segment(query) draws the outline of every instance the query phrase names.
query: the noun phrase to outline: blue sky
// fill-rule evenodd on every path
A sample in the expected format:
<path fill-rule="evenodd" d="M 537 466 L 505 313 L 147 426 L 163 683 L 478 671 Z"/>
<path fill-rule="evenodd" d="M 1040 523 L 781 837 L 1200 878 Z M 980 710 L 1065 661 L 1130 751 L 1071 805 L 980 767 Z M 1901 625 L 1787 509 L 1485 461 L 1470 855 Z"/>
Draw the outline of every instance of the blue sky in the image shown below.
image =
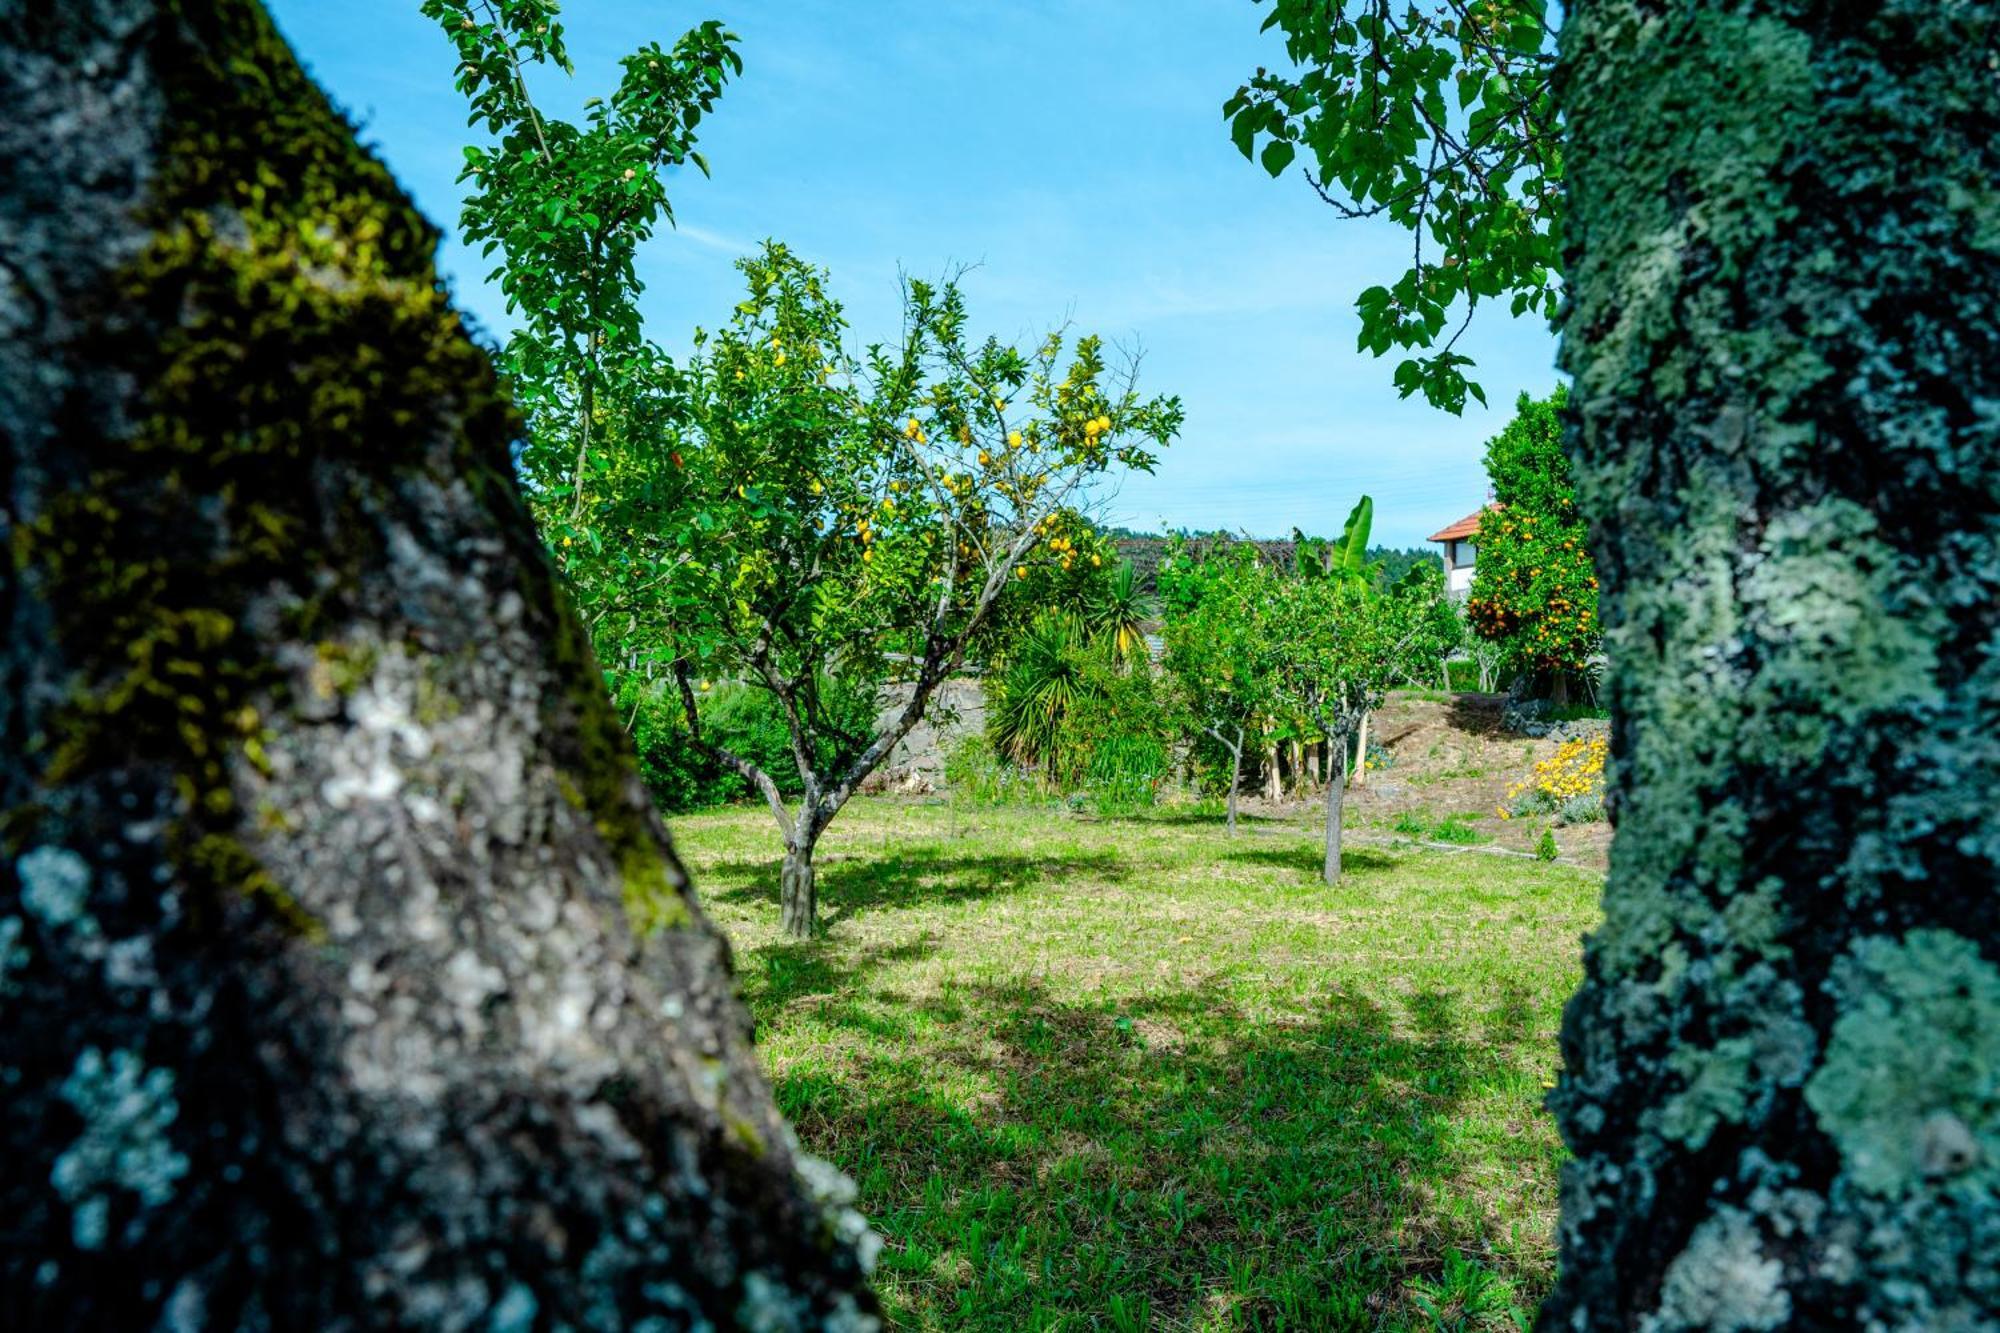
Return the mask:
<path fill-rule="evenodd" d="M 1296 173 L 1273 182 L 1230 145 L 1219 105 L 1257 65 L 1283 61 L 1279 39 L 1257 31 L 1265 9 L 1243 0 L 572 0 L 562 10 L 576 76 L 533 85 L 545 109 L 563 116 L 612 86 L 616 57 L 650 39 L 666 44 L 704 17 L 718 17 L 739 34 L 746 67 L 700 132 L 713 180 L 689 170 L 670 186 L 680 227 L 659 235 L 640 261 L 649 331 L 676 352 L 696 325 L 718 325 L 740 297 L 732 260 L 772 236 L 826 267 L 859 339 L 894 336 L 899 271 L 927 277 L 975 263 L 963 286 L 980 330 L 1029 340 L 1061 321 L 1144 351 L 1142 388 L 1183 397 L 1187 427 L 1154 476 L 1131 478 L 1108 501 L 1107 519 L 1137 527 L 1221 527 L 1265 535 L 1336 531 L 1356 495 L 1376 497 L 1376 540 L 1411 545 L 1483 500 L 1482 442 L 1502 426 L 1518 391 L 1545 392 L 1555 381 L 1553 339 L 1539 323 L 1483 312 L 1464 342 L 1494 406 L 1456 419 L 1393 392 L 1390 362 L 1355 351 L 1354 294 L 1402 272 L 1410 241 L 1393 226 L 1339 221 Z M 450 83 L 452 51 L 411 0 L 269 0 L 272 11 L 310 69 L 352 115 L 426 211 L 449 229 L 457 217 L 465 109 Z M 441 258 L 461 303 L 491 329 L 508 322 L 475 257 L 448 243 Z"/>

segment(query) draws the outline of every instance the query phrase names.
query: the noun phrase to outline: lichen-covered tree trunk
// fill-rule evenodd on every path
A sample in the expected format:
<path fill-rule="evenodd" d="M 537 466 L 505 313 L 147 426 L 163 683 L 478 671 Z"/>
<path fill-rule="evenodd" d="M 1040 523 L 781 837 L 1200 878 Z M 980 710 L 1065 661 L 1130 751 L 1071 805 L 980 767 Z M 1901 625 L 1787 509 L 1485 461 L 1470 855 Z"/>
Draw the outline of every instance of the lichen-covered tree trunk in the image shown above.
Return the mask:
<path fill-rule="evenodd" d="M 561 602 L 510 473 L 514 420 L 437 286 L 434 235 L 308 81 L 250 0 L 0 0 L 0 680 L 0 1327 L 874 1328 L 859 1254 L 869 1243 L 836 1175 L 794 1151 L 757 1069 L 723 941 L 704 919 L 636 780 L 580 630 Z"/>
<path fill-rule="evenodd" d="M 1543 1318 L 1559 1329 L 1982 1329 L 2000 1326 L 2000 474 L 2000 10 L 1994 3 L 1714 3 L 1583 0 L 1569 7 L 1562 47 L 1569 119 L 1565 365 L 1574 376 L 1572 454 L 1594 537 L 1612 665 L 1616 832 L 1603 926 L 1587 945 L 1587 979 L 1564 1020 L 1564 1075 L 1552 1102 L 1574 1156 L 1563 1181 L 1560 1281 Z"/>

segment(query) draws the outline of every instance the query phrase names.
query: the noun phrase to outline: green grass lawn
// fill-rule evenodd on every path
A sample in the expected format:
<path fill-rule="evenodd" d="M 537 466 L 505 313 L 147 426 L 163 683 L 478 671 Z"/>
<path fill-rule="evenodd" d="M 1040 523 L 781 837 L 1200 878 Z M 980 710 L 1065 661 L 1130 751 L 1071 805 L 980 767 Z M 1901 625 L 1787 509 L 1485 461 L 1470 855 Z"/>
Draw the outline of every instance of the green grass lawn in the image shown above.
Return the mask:
<path fill-rule="evenodd" d="M 876 1280 L 895 1327 L 941 1330 L 1510 1329 L 1550 1281 L 1559 1143 L 1540 1101 L 1556 1069 L 1559 1009 L 1579 978 L 1579 935 L 1595 923 L 1598 879 L 1574 869 L 1494 856 L 1353 849 L 1340 890 L 1318 884 L 1316 829 L 1258 821 L 1232 842 L 1210 819 L 1176 811 L 1098 822 L 1043 809 L 977 808 L 871 800 L 845 811 L 821 848 L 822 941 L 787 944 L 777 934 L 775 828 L 761 806 L 675 819 L 673 828 L 711 912 L 729 935 L 779 1101 L 807 1146 L 855 1176 L 865 1210 L 887 1243 Z"/>

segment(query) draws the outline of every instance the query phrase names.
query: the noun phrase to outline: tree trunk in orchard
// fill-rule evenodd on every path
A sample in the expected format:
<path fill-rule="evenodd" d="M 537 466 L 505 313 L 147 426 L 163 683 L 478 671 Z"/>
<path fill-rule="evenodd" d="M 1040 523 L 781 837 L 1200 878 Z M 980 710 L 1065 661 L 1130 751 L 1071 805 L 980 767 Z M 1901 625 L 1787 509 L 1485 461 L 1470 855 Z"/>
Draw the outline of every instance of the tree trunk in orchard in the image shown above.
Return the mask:
<path fill-rule="evenodd" d="M 802 825 L 786 842 L 781 872 L 781 925 L 786 936 L 795 939 L 810 939 L 816 931 L 816 872 L 813 859 L 818 830 L 808 830 Z"/>
<path fill-rule="evenodd" d="M 1303 742 L 1294 738 L 1289 744 L 1289 755 L 1293 789 L 1300 800 L 1306 799 L 1308 793 L 1305 771 Z"/>
<path fill-rule="evenodd" d="M 1264 796 L 1267 803 L 1276 804 L 1282 799 L 1281 776 L 1279 766 L 1279 753 L 1277 743 L 1274 741 L 1267 744 L 1264 757 Z"/>
<path fill-rule="evenodd" d="M 1348 764 L 1346 756 L 1345 735 L 1330 737 L 1330 752 L 1339 755 L 1326 786 L 1326 809 L 1324 833 L 1322 879 L 1328 886 L 1339 884 L 1342 874 L 1342 813 Z"/>
<path fill-rule="evenodd" d="M 437 286 L 434 234 L 300 71 L 261 10 L 247 0 L 0 3 L 0 546 L 0 1076 L 8 1107 L 0 1137 L 0 1325 L 12 1328 L 876 1328 L 860 1257 L 871 1243 L 839 1175 L 796 1152 L 759 1072 L 723 940 L 706 920 L 638 781 L 580 628 L 565 607 L 514 483 L 508 448 L 519 426 Z"/>
<path fill-rule="evenodd" d="M 1573 375 L 1571 451 L 1602 585 L 1613 718 L 1615 839 L 1604 914 L 1563 1028 L 1564 1075 L 1551 1101 L 1574 1157 L 1564 1171 L 1559 1282 L 1542 1315 L 1548 1329 L 1975 1329 L 2000 1318 L 2000 686 L 2000 5 L 1578 1 L 1561 37 L 1569 127 L 1565 368 Z"/>
<path fill-rule="evenodd" d="M 1241 735 L 1239 731 L 1238 743 L 1230 749 L 1232 760 L 1227 800 L 1227 825 L 1229 836 L 1234 837 L 1237 831 L 1238 801 L 1242 762 L 1242 752 Z"/>
<path fill-rule="evenodd" d="M 1368 746 L 1370 714 L 1362 713 L 1358 729 L 1353 783 L 1358 788 L 1365 787 L 1368 768 Z"/>

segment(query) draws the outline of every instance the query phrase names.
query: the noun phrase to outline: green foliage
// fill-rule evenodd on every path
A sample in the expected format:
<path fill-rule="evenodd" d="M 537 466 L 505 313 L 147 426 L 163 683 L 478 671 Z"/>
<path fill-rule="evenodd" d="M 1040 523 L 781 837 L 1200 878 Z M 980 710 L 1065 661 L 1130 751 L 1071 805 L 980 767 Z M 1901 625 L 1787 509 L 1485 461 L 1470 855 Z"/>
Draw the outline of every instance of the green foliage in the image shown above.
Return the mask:
<path fill-rule="evenodd" d="M 1485 394 L 1463 372 L 1472 359 L 1452 350 L 1482 300 L 1508 298 L 1513 315 L 1536 311 L 1553 321 L 1559 301 L 1563 124 L 1552 77 L 1554 54 L 1547 0 L 1448 0 L 1433 8 L 1408 7 L 1399 13 L 1372 0 L 1275 0 L 1263 27 L 1282 30 L 1291 71 L 1260 70 L 1223 105 L 1236 147 L 1277 177 L 1304 151 L 1306 180 L 1343 218 L 1385 217 L 1414 234 L 1412 265 L 1393 283 L 1370 287 L 1358 296 L 1359 346 L 1381 357 L 1392 348 L 1438 350 L 1399 361 L 1394 381 L 1405 397 L 1420 391 L 1435 405 L 1458 414 L 1468 394 L 1485 403 Z"/>
<path fill-rule="evenodd" d="M 1385 592 L 1378 591 L 1380 571 L 1366 554 L 1372 504 L 1365 496 L 1352 512 L 1338 543 L 1295 533 L 1290 570 L 1279 569 L 1252 543 L 1175 539 L 1160 567 L 1159 586 L 1164 610 L 1169 716 L 1201 755 L 1209 744 L 1257 749 L 1278 741 L 1347 738 L 1379 703 L 1409 653 L 1417 650 L 1429 623 L 1424 597 L 1435 588 L 1416 575 Z"/>
<path fill-rule="evenodd" d="M 1460 1333 L 1497 1327 L 1527 1330 L 1530 1316 L 1520 1308 L 1514 1282 L 1454 1249 L 1447 1250 L 1441 1270 L 1435 1277 L 1420 1277 L 1409 1284 L 1411 1302 L 1426 1316 L 1434 1333 Z"/>
<path fill-rule="evenodd" d="M 994 806 L 1046 801 L 1048 795 L 1042 783 L 1019 767 L 995 754 L 991 744 L 984 735 L 968 735 L 960 740 L 946 756 L 944 771 L 946 787 L 952 801 L 963 804 Z"/>
<path fill-rule="evenodd" d="M 1015 643 L 1006 659 L 987 680 L 988 736 L 995 751 L 1038 775 L 1046 788 L 1059 791 L 1088 790 L 1113 806 L 1149 804 L 1168 771 L 1168 754 L 1151 672 L 1131 670 L 1118 649 L 1115 626 L 1093 631 L 1080 617 L 1057 611 L 1044 611 Z"/>
<path fill-rule="evenodd" d="M 1400 648 L 1392 664 L 1393 681 L 1423 688 L 1449 684 L 1446 660 L 1463 645 L 1466 629 L 1458 611 L 1448 596 L 1442 564 L 1435 559 L 1414 565 L 1392 587 L 1390 596 L 1384 599 L 1383 613 L 1391 620 Z"/>
<path fill-rule="evenodd" d="M 1568 392 L 1561 385 L 1546 400 L 1520 396 L 1515 418 L 1489 443 L 1486 462 L 1496 501 L 1480 520 L 1474 581 L 1465 611 L 1475 633 L 1501 647 L 1508 665 L 1516 671 L 1571 673 L 1583 671 L 1601 644 L 1597 615 L 1597 577 L 1586 545 L 1587 527 L 1576 505 L 1569 461 L 1563 449 L 1561 423 Z"/>
<path fill-rule="evenodd" d="M 1071 614 L 1045 610 L 1014 643 L 1002 668 L 987 680 L 987 732 L 995 751 L 1024 766 L 1041 770 L 1051 782 L 1065 717 L 1092 685 L 1087 659 L 1088 645 L 1080 624 Z"/>
<path fill-rule="evenodd" d="M 1434 819 L 1428 811 L 1412 810 L 1403 812 L 1393 824 L 1394 831 L 1419 840 L 1460 845 L 1473 845 L 1487 841 L 1487 837 L 1474 828 L 1465 816 L 1456 814 Z"/>
<path fill-rule="evenodd" d="M 1125 814 L 1154 805 L 1169 773 L 1171 759 L 1167 745 L 1156 731 L 1136 729 L 1138 724 L 1129 716 L 1122 719 L 1118 712 L 1087 707 L 1080 712 L 1069 734 L 1070 743 L 1088 751 L 1082 779 L 1100 815 Z"/>
<path fill-rule="evenodd" d="M 1096 580 L 1084 599 L 1083 614 L 1085 625 L 1092 634 L 1107 640 L 1113 654 L 1122 662 L 1143 663 L 1149 657 L 1145 634 L 1146 626 L 1158 613 L 1157 598 L 1139 590 L 1134 567 L 1130 561 L 1120 560 L 1107 578 Z"/>
<path fill-rule="evenodd" d="M 667 170 L 690 162 L 707 171 L 694 147 L 698 125 L 712 109 L 728 77 L 742 70 L 733 35 L 711 20 L 685 34 L 670 51 L 652 43 L 621 59 L 619 82 L 607 97 L 589 99 L 582 125 L 543 115 L 531 97 L 526 72 L 544 67 L 571 74 L 555 0 L 423 0 L 422 9 L 451 41 L 458 57 L 455 84 L 491 142 L 465 148 L 463 239 L 501 261 L 492 273 L 520 324 L 500 361 L 530 428 L 521 463 L 542 513 L 578 513 L 597 475 L 616 466 L 596 453 L 609 435 L 639 436 L 671 414 L 672 398 L 665 357 L 641 330 L 636 251 L 672 213 L 663 183 Z"/>
<path fill-rule="evenodd" d="M 1277 668 L 1284 650 L 1272 614 L 1272 573 L 1249 544 L 1209 543 L 1196 547 L 1177 537 L 1171 540 L 1159 570 L 1160 601 L 1164 609 L 1165 673 L 1169 714 L 1182 733 L 1197 740 L 1227 747 L 1255 747 L 1276 712 Z M 1225 774 L 1230 768 L 1226 762 L 1217 765 Z"/>
<path fill-rule="evenodd" d="M 612 696 L 620 715 L 628 721 L 642 777 L 661 809 L 670 813 L 700 809 L 758 794 L 742 776 L 719 763 L 690 735 L 681 698 L 670 682 L 649 682 L 634 672 L 617 679 Z M 769 691 L 744 684 L 703 682 L 695 689 L 702 729 L 710 742 L 761 766 L 787 798 L 802 795 L 803 785 L 792 762 L 789 730 L 782 705 Z M 850 762 L 873 728 L 876 714 L 874 692 L 863 683 L 842 677 L 827 677 L 818 692 L 829 723 L 819 739 L 818 763 L 830 767 Z"/>
<path fill-rule="evenodd" d="M 1544 862 L 1553 862 L 1558 859 L 1559 850 L 1551 827 L 1544 827 L 1534 850 L 1535 859 Z"/>
<path fill-rule="evenodd" d="M 746 792 L 741 778 L 728 772 L 697 747 L 688 735 L 679 700 L 667 689 L 633 673 L 619 680 L 612 699 L 621 717 L 625 718 L 638 760 L 639 775 L 660 808 L 671 814 L 711 807 L 742 796 Z"/>

